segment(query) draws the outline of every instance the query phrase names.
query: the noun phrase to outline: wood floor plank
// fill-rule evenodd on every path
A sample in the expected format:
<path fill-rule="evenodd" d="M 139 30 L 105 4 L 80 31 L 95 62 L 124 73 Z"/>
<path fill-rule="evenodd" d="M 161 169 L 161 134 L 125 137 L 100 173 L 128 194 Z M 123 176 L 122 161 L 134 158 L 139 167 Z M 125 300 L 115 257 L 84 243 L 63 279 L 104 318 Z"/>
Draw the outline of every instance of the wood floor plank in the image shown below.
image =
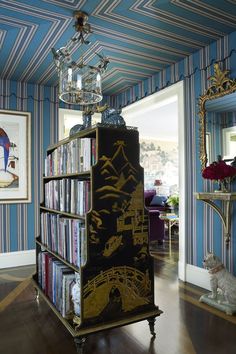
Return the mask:
<path fill-rule="evenodd" d="M 29 284 L 31 281 L 30 278 L 26 279 L 22 282 L 12 291 L 2 300 L 1 299 L 0 306 L 0 312 L 4 311 L 6 308 L 8 306 L 14 301 Z"/>

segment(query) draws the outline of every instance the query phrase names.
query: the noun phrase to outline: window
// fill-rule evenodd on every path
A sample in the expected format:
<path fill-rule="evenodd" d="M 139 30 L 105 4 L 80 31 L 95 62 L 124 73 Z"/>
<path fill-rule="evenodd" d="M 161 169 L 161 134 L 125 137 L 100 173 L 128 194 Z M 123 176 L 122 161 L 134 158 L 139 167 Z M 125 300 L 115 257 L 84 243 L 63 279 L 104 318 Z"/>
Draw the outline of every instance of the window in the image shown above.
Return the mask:
<path fill-rule="evenodd" d="M 82 111 L 78 110 L 66 109 L 59 108 L 59 140 L 63 139 L 69 136 L 70 129 L 75 125 L 78 124 L 83 124 Z M 92 116 L 92 125 L 93 125 L 101 121 L 101 113 L 94 113 Z"/>

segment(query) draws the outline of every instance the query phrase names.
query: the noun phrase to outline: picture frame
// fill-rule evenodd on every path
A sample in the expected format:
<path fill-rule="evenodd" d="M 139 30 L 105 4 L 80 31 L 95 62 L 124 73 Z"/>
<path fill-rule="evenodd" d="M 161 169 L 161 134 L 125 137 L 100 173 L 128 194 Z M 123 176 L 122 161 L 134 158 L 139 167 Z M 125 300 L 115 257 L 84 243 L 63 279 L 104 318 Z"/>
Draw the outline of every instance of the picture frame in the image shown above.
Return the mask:
<path fill-rule="evenodd" d="M 19 203 L 31 203 L 31 113 L 27 112 L 4 110 L 0 110 L 0 204 Z"/>

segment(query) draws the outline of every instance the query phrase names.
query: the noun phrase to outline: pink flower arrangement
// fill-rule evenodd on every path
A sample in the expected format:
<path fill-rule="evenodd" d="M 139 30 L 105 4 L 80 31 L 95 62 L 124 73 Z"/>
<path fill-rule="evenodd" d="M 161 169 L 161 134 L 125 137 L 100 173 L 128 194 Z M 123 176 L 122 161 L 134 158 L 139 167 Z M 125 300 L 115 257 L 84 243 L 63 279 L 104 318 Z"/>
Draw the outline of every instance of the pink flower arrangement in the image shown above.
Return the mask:
<path fill-rule="evenodd" d="M 223 180 L 226 178 L 236 176 L 236 168 L 232 166 L 228 165 L 222 160 L 218 162 L 214 162 L 205 168 L 202 173 L 203 178 L 214 180 Z"/>

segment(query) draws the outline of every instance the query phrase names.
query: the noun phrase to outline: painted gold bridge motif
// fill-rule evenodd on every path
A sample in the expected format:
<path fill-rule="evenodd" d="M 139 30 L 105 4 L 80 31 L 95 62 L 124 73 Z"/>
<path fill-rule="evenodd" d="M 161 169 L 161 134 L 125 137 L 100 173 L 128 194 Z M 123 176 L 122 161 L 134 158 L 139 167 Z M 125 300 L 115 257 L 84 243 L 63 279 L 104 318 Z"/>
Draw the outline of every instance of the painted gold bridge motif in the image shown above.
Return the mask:
<path fill-rule="evenodd" d="M 106 271 L 102 272 L 94 278 L 88 282 L 84 288 L 83 294 L 84 304 L 84 318 L 96 317 L 109 305 L 111 306 L 113 302 L 120 303 L 120 311 L 130 311 L 139 306 L 146 305 L 150 301 L 148 297 L 151 291 L 151 283 L 148 271 L 145 274 L 134 268 L 126 266 L 119 267 L 113 267 Z"/>

